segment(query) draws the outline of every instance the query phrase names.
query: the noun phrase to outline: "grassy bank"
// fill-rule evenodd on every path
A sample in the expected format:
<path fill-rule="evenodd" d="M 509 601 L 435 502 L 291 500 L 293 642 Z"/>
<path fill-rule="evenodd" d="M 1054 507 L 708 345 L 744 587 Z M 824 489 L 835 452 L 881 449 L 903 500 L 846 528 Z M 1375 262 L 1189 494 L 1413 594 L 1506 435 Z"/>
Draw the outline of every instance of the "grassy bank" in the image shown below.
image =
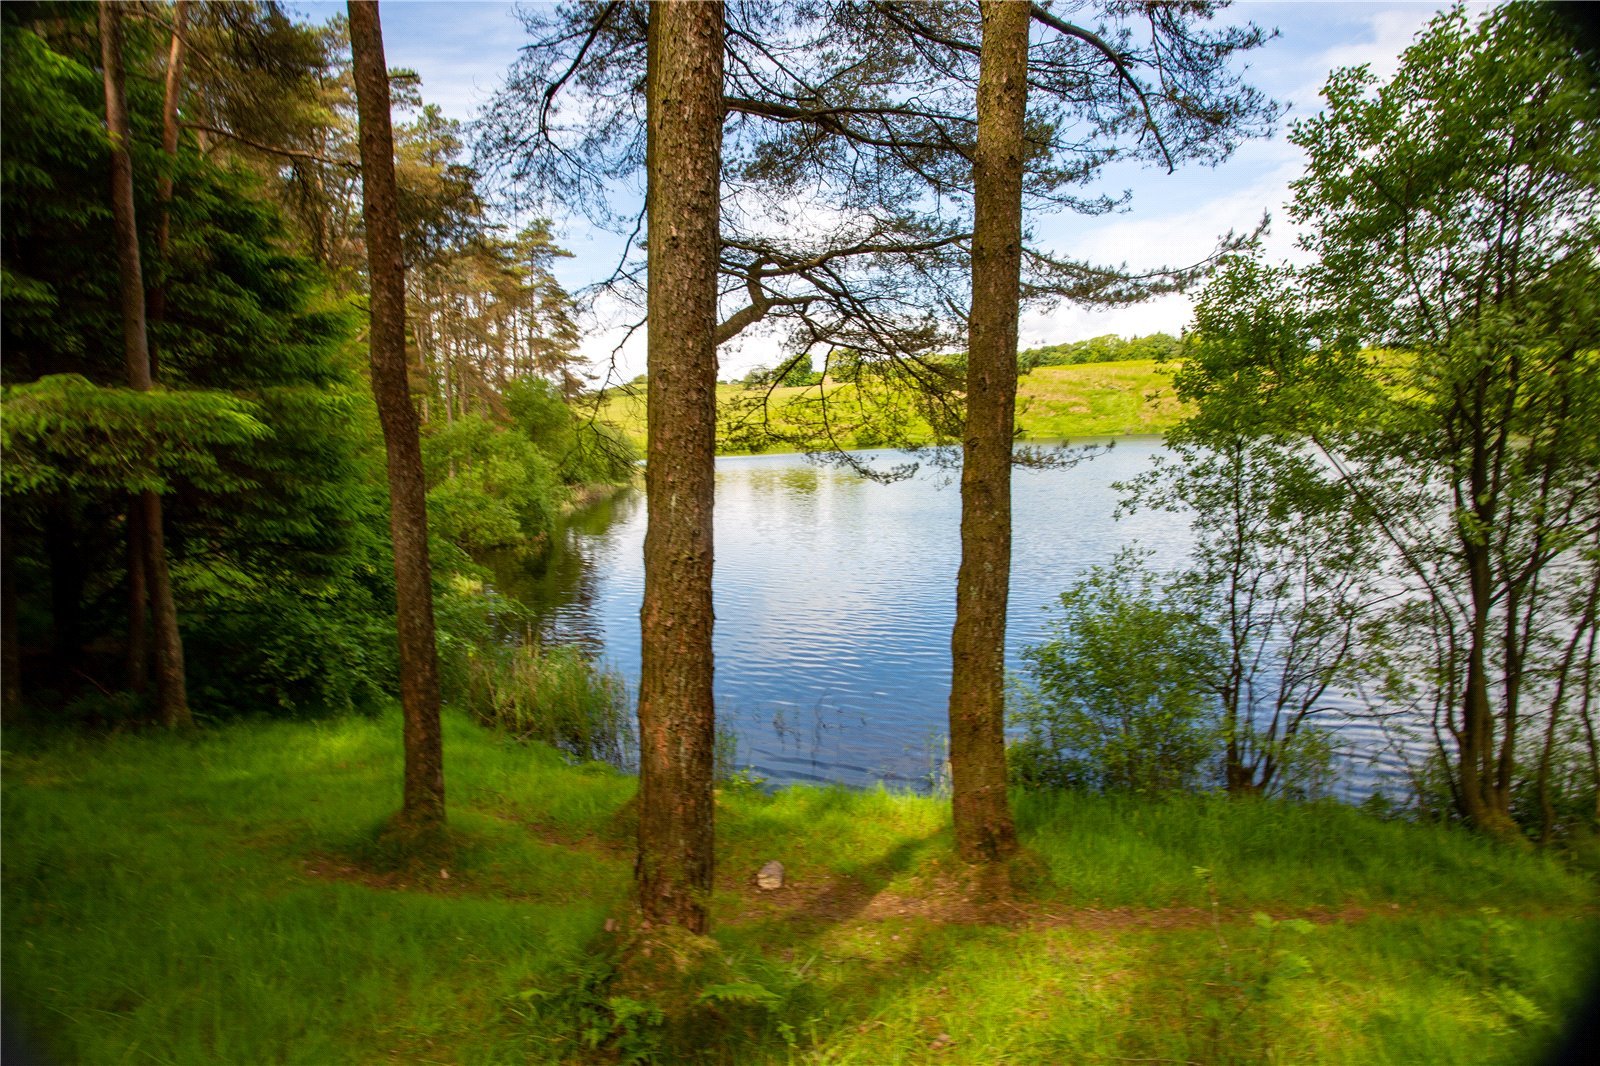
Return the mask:
<path fill-rule="evenodd" d="M 1508 851 L 1456 830 L 1379 821 L 1350 808 L 1286 806 L 1195 797 L 1156 802 L 1064 796 L 1026 797 L 1018 808 L 1022 835 L 1038 859 L 1022 895 L 975 893 L 952 854 L 946 804 L 930 798 L 795 788 L 773 795 L 730 789 L 719 798 L 719 878 L 714 904 L 717 980 L 700 988 L 705 1059 L 732 1062 L 1522 1062 L 1537 1054 L 1578 992 L 1597 941 L 1594 885 L 1545 856 Z M 4 772 L 4 968 L 6 1008 L 33 1040 L 68 1062 L 397 1062 L 608 1061 L 668 1053 L 649 990 L 610 984 L 608 920 L 626 912 L 632 781 L 601 766 L 569 767 L 547 749 L 519 745 L 450 716 L 446 733 L 453 843 L 425 862 L 404 860 L 378 843 L 377 828 L 399 799 L 398 719 L 238 725 L 193 737 L 40 738 L 8 733 Z M 755 869 L 773 857 L 786 864 L 790 884 L 769 894 L 750 884 Z"/>
<path fill-rule="evenodd" d="M 1184 410 L 1172 394 L 1170 370 L 1152 359 L 1038 368 L 1018 379 L 1017 422 L 1029 440 L 1159 434 L 1177 423 Z M 599 413 L 602 420 L 616 424 L 642 452 L 645 444 L 645 408 L 642 385 L 631 396 L 618 389 L 608 393 Z M 817 396 L 817 388 L 782 387 L 772 390 L 767 416 L 778 431 L 793 428 L 786 411 L 791 404 Z M 828 392 L 838 423 L 849 424 L 860 415 L 849 388 L 829 385 Z M 760 390 L 748 390 L 739 385 L 718 385 L 718 408 L 726 412 L 736 402 L 761 395 Z M 926 424 L 912 420 L 912 433 L 926 441 L 930 436 Z M 872 446 L 849 437 L 844 443 L 851 446 Z M 738 449 L 722 447 L 722 454 L 738 454 Z M 783 451 L 785 447 L 775 444 L 766 450 Z"/>

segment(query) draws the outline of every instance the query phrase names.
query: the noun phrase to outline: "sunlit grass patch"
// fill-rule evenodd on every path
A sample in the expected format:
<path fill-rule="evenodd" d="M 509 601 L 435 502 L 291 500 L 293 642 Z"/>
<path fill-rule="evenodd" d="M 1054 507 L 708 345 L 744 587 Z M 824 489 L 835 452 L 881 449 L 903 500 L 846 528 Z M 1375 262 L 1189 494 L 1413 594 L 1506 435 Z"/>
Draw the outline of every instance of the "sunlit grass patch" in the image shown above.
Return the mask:
<path fill-rule="evenodd" d="M 922 1063 L 1121 1061 L 1304 1062 L 1525 1061 L 1555 1034 L 1596 950 L 1593 884 L 1550 859 L 1443 828 L 1380 821 L 1354 809 L 1194 797 L 1153 800 L 1067 795 L 1019 797 L 1018 824 L 1038 870 L 1013 891 L 977 877 L 954 856 L 947 801 L 875 790 L 723 788 L 718 798 L 719 872 L 709 953 L 672 993 L 693 1015 L 673 1029 L 648 991 L 618 983 L 631 872 L 633 779 L 446 715 L 445 734 L 450 833 L 426 856 L 399 852 L 381 830 L 399 801 L 400 723 L 393 715 L 312 723 L 244 723 L 191 736 L 10 737 L 4 775 L 4 959 L 7 1007 L 26 1033 L 63 1061 L 282 1062 L 455 1062 L 656 1061 Z M 785 863 L 786 887 L 763 893 L 750 879 L 769 858 Z"/>
<path fill-rule="evenodd" d="M 1151 359 L 1039 368 L 1018 378 L 1017 423 L 1027 440 L 1048 440 L 1161 433 L 1175 425 L 1186 411 L 1173 394 L 1170 368 Z M 734 404 L 764 395 L 767 406 L 762 416 L 779 432 L 794 431 L 798 422 L 815 418 L 815 413 L 801 413 L 818 398 L 818 387 L 781 387 L 753 391 L 741 385 L 718 385 L 718 405 L 725 413 Z M 600 420 L 616 425 L 642 453 L 646 440 L 644 385 L 609 389 L 596 411 Z M 826 385 L 834 423 L 845 428 L 862 420 L 861 408 L 850 386 Z M 928 424 L 913 417 L 910 427 L 911 438 L 924 443 L 932 439 Z M 850 447 L 873 447 L 872 437 L 859 440 L 847 433 L 841 443 Z M 793 449 L 775 441 L 767 443 L 766 450 L 780 452 Z"/>

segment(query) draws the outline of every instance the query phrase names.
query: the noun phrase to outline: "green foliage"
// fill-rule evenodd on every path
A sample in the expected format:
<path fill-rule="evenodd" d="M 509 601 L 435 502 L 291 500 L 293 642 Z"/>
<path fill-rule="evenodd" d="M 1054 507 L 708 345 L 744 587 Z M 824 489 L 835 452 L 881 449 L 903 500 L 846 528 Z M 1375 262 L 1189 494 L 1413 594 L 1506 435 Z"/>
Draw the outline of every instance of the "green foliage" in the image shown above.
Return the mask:
<path fill-rule="evenodd" d="M 1222 366 L 1236 378 L 1249 375 L 1246 357 L 1273 353 L 1272 345 L 1290 343 L 1259 319 L 1242 333 L 1218 327 L 1215 318 L 1229 305 L 1240 264 L 1202 296 L 1196 318 L 1214 326 L 1190 341 L 1191 363 L 1177 374 L 1180 394 L 1201 400 L 1194 412 L 1166 434 L 1167 449 L 1148 472 L 1123 487 L 1123 510 L 1149 507 L 1186 515 L 1194 535 L 1189 557 L 1173 581 L 1173 593 L 1216 629 L 1223 649 L 1205 683 L 1219 695 L 1226 784 L 1233 791 L 1282 790 L 1309 796 L 1330 777 L 1331 734 L 1309 727 L 1331 698 L 1354 687 L 1361 667 L 1360 628 L 1367 612 L 1391 591 L 1384 583 L 1384 554 L 1367 510 L 1310 445 L 1259 423 L 1259 406 L 1232 393 L 1237 381 L 1208 378 Z"/>
<path fill-rule="evenodd" d="M 1309 446 L 1321 455 L 1321 476 L 1346 498 L 1333 508 L 1380 547 L 1365 565 L 1337 525 L 1328 527 L 1333 570 L 1370 571 L 1385 597 L 1356 597 L 1368 686 L 1414 753 L 1445 751 L 1446 790 L 1461 813 L 1483 829 L 1508 837 L 1536 806 L 1542 836 L 1559 828 L 1554 804 L 1518 802 L 1533 779 L 1566 778 L 1579 763 L 1558 740 L 1592 713 L 1596 596 L 1600 589 L 1600 440 L 1591 430 L 1600 418 L 1600 141 L 1600 100 L 1593 72 L 1548 4 L 1512 4 L 1473 18 L 1460 6 L 1437 15 L 1406 52 L 1394 77 L 1382 85 L 1365 66 L 1337 71 L 1327 81 L 1323 113 L 1295 124 L 1291 138 L 1309 157 L 1291 209 L 1313 261 L 1293 270 L 1236 259 L 1197 307 L 1197 334 L 1177 379 L 1180 395 L 1199 403 L 1194 440 L 1213 445 L 1231 435 L 1291 451 Z M 1528 751 L 1530 732 L 1551 738 L 1539 751 Z"/>
<path fill-rule="evenodd" d="M 823 377 L 821 372 L 813 371 L 809 354 L 804 354 L 791 360 L 781 368 L 783 374 L 778 380 L 778 384 L 785 387 L 809 387 L 821 384 Z"/>
<path fill-rule="evenodd" d="M 809 388 L 822 384 L 825 375 L 820 371 L 812 371 L 809 355 L 802 355 L 779 364 L 778 368 L 757 367 L 748 372 L 739 382 L 745 389 L 763 389 L 772 387 L 795 388 Z M 843 381 L 847 379 L 835 377 L 835 381 Z M 857 380 L 852 374 L 848 380 Z"/>
<path fill-rule="evenodd" d="M 435 425 L 423 441 L 423 460 L 428 483 L 428 508 L 431 537 L 449 542 L 470 556 L 503 547 L 536 548 L 550 533 L 565 493 L 552 463 L 527 437 L 510 432 L 479 415 L 469 415 L 443 426 Z"/>
<path fill-rule="evenodd" d="M 548 1033 L 548 1042 L 581 1053 L 603 1052 L 626 1064 L 654 1061 L 658 1057 L 666 1015 L 660 1007 L 626 996 L 612 994 L 610 990 L 616 978 L 616 958 L 611 952 L 584 956 L 549 982 L 549 987 L 536 986 L 521 991 L 516 998 L 520 1004 L 512 1010 Z"/>
<path fill-rule="evenodd" d="M 1049 639 L 1023 651 L 1030 684 L 1016 685 L 1013 721 L 1025 729 L 1025 738 L 1011 748 L 1012 769 L 1017 780 L 1028 786 L 1084 788 L 1116 792 L 1169 792 L 1197 785 L 1217 746 L 1217 706 L 1211 683 L 1223 654 L 1217 632 L 1187 605 L 1162 591 L 1158 576 L 1145 568 L 1139 555 L 1125 551 L 1112 565 L 1095 567 L 1061 596 L 1062 618 L 1052 623 Z"/>
<path fill-rule="evenodd" d="M 620 431 L 569 403 L 552 382 L 536 377 L 521 377 L 508 384 L 504 392 L 504 400 L 514 429 L 527 437 L 553 465 L 567 485 L 600 485 L 625 483 L 634 475 L 637 453 Z"/>
<path fill-rule="evenodd" d="M 0 446 L 4 453 L 2 484 L 7 495 L 77 491 L 102 491 L 134 494 L 143 491 L 170 492 L 176 482 L 185 481 L 216 491 L 235 492 L 256 486 L 227 470 L 217 452 L 248 448 L 270 435 L 257 406 L 235 395 L 215 391 L 147 392 L 97 386 L 78 374 L 62 374 L 0 389 Z"/>
<path fill-rule="evenodd" d="M 543 550 L 576 486 L 620 483 L 633 475 L 634 451 L 618 434 L 572 409 L 551 382 L 531 377 L 511 381 L 504 393 L 508 422 L 473 413 L 428 426 L 422 444 L 435 561 L 453 569 L 472 568 L 449 549 L 476 560 L 506 547 L 528 553 Z"/>
<path fill-rule="evenodd" d="M 142 19 L 129 25 L 128 90 L 132 115 L 136 208 L 143 228 L 154 225 L 158 176 L 173 178 L 170 251 L 164 258 L 145 240 L 145 281 L 165 291 L 167 314 L 149 328 L 161 387 L 141 395 L 118 387 L 124 380 L 105 174 L 104 101 L 92 5 L 36 5 L 4 10 L 4 94 L 18 121 L 7 120 L 4 197 L 5 494 L 17 565 L 82 593 L 73 605 L 82 642 L 114 646 L 123 632 L 124 514 L 129 492 L 147 487 L 163 493 L 168 548 L 198 712 L 211 715 L 299 706 L 308 710 L 368 703 L 392 681 L 392 586 L 376 422 L 350 346 L 352 309 L 328 296 L 317 268 L 288 248 L 285 228 L 251 173 L 225 168 L 186 137 L 173 160 L 160 150 L 159 31 Z M 46 580 L 23 588 L 24 639 L 42 643 Z M 109 689 L 122 680 L 108 656 L 83 656 L 83 673 Z M 74 678 L 49 678 L 46 684 L 70 686 Z"/>

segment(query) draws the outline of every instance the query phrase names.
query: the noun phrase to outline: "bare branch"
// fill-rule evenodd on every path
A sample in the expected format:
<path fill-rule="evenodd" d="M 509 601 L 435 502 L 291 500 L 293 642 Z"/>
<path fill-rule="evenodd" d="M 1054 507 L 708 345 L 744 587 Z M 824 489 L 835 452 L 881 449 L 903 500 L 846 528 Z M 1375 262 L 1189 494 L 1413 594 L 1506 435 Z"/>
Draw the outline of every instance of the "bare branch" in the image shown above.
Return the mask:
<path fill-rule="evenodd" d="M 360 173 L 360 164 L 353 160 L 330 158 L 313 152 L 266 144 L 230 130 L 196 122 L 180 122 L 183 128 L 228 138 L 255 150 L 287 158 L 309 161 L 344 169 L 352 173 Z"/>

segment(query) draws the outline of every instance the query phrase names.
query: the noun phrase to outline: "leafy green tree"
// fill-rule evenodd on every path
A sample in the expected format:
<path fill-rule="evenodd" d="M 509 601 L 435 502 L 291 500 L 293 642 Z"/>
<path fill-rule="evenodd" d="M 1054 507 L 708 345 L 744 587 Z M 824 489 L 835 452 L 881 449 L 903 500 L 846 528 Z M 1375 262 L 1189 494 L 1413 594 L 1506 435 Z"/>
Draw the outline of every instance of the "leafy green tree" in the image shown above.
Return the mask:
<path fill-rule="evenodd" d="M 1473 24 L 1461 8 L 1437 17 L 1406 54 L 1396 78 L 1380 87 L 1362 70 L 1339 72 L 1327 84 L 1327 110 L 1294 130 L 1311 161 L 1296 188 L 1293 216 L 1310 227 L 1306 245 L 1319 259 L 1305 277 L 1313 293 L 1366 335 L 1407 354 L 1363 361 L 1373 407 L 1358 413 L 1377 433 L 1341 423 L 1319 434 L 1352 486 L 1373 508 L 1393 542 L 1416 597 L 1390 620 L 1397 653 L 1390 695 L 1426 712 L 1453 758 L 1452 787 L 1463 815 L 1486 830 L 1509 836 L 1521 728 L 1546 716 L 1568 713 L 1559 661 L 1573 627 L 1585 625 L 1568 607 L 1576 592 L 1600 579 L 1600 559 L 1589 546 L 1600 534 L 1600 306 L 1600 100 L 1596 77 L 1551 13 L 1540 5 L 1510 5 Z"/>
<path fill-rule="evenodd" d="M 1284 286 L 1284 275 L 1250 258 L 1233 258 L 1209 284 L 1198 302 L 1184 361 L 1174 377 L 1178 396 L 1197 405 L 1195 411 L 1166 436 L 1168 450 L 1147 474 L 1125 486 L 1125 508 L 1152 507 L 1181 512 L 1192 522 L 1195 546 L 1172 591 L 1220 634 L 1226 653 L 1207 682 L 1220 699 L 1224 782 L 1230 791 L 1244 793 L 1297 787 L 1295 772 L 1325 752 L 1323 732 L 1308 728 L 1333 697 L 1355 684 L 1362 621 L 1387 595 L 1383 552 L 1365 509 L 1293 424 L 1274 421 L 1276 414 L 1296 418 L 1306 409 L 1298 403 L 1270 403 L 1265 412 L 1247 382 L 1226 399 L 1213 391 L 1218 376 L 1251 361 L 1282 366 L 1310 348 L 1314 332 L 1302 298 Z"/>
<path fill-rule="evenodd" d="M 1309 161 L 1290 210 L 1315 261 L 1303 270 L 1238 272 L 1230 320 L 1219 319 L 1192 380 L 1200 405 L 1309 438 L 1386 548 L 1398 597 L 1366 635 L 1369 647 L 1388 651 L 1385 702 L 1423 722 L 1460 816 L 1496 836 L 1515 837 L 1512 800 L 1532 765 L 1546 779 L 1562 723 L 1593 721 L 1593 591 L 1600 580 L 1600 354 L 1600 101 L 1595 72 L 1547 5 L 1513 4 L 1473 20 L 1459 7 L 1438 15 L 1405 53 L 1395 78 L 1382 85 L 1365 67 L 1336 71 L 1324 90 L 1326 109 L 1292 130 Z M 1257 327 L 1295 306 L 1306 322 L 1301 344 L 1280 344 Z"/>
<path fill-rule="evenodd" d="M 475 413 L 436 428 L 422 442 L 422 457 L 429 488 L 427 498 L 430 536 L 448 542 L 467 555 L 480 558 L 497 549 L 533 550 L 544 544 L 557 518 L 565 492 L 555 466 L 528 436 L 504 428 Z M 436 560 L 442 557 L 437 548 L 431 554 Z"/>
<path fill-rule="evenodd" d="M 1023 651 L 1030 684 L 1017 688 L 1013 720 L 1026 734 L 1009 752 L 1013 776 L 1025 785 L 1127 792 L 1171 792 L 1201 784 L 1218 740 L 1218 707 L 1211 681 L 1227 656 L 1218 632 L 1161 587 L 1159 576 L 1146 568 L 1141 557 L 1126 551 L 1111 565 L 1095 567 L 1061 596 L 1062 613 L 1045 641 Z"/>
<path fill-rule="evenodd" d="M 783 373 L 778 379 L 778 384 L 787 387 L 810 387 L 820 384 L 823 379 L 823 373 L 812 370 L 812 363 L 808 353 L 794 358 L 783 369 Z"/>

